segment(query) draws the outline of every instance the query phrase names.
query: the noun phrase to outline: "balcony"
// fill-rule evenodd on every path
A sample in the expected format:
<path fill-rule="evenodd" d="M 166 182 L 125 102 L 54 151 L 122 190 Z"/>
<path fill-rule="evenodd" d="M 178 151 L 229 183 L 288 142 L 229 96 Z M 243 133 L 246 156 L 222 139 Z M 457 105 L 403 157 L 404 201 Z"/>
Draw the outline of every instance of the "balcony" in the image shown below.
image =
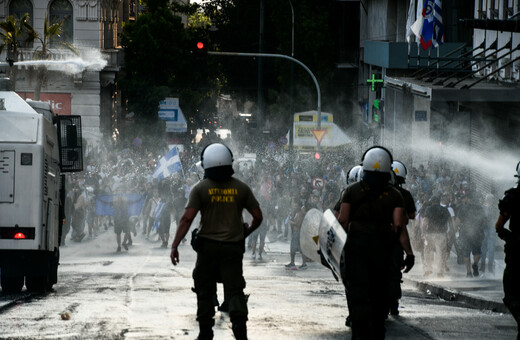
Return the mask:
<path fill-rule="evenodd" d="M 462 52 L 463 43 L 445 43 L 438 48 L 434 48 L 425 51 L 415 43 L 409 44 L 405 42 L 399 42 L 377 41 L 368 40 L 364 42 L 364 63 L 390 69 L 414 69 L 427 67 L 440 58 L 443 60 L 440 64 L 440 66 L 451 64 L 454 65 L 457 64 L 449 61 L 456 61 Z M 461 52 L 454 52 L 460 48 Z"/>

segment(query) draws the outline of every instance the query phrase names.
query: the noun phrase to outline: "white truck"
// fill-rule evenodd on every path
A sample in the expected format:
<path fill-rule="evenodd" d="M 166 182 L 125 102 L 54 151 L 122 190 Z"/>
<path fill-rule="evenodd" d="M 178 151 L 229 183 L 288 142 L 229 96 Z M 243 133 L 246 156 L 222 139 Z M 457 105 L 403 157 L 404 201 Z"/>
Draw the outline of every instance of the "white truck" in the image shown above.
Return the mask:
<path fill-rule="evenodd" d="M 65 181 L 64 173 L 81 171 L 83 167 L 81 125 L 80 116 L 54 116 L 48 103 L 24 100 L 14 92 L 0 89 L 0 272 L 2 291 L 6 293 L 20 292 L 25 284 L 28 291 L 48 292 L 57 281 L 57 276 L 62 225 L 64 218 Z"/>

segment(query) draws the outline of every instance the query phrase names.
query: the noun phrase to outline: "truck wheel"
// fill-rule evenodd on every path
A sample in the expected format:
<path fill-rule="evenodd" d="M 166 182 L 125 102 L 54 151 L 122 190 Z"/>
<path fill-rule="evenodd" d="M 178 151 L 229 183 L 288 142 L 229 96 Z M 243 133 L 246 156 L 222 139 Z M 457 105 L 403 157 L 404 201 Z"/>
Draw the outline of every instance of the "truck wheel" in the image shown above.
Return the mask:
<path fill-rule="evenodd" d="M 33 292 L 40 292 L 45 293 L 48 289 L 48 283 L 49 279 L 48 275 L 45 275 L 41 276 L 26 276 L 26 281 L 25 283 L 28 291 Z"/>
<path fill-rule="evenodd" d="M 1 276 L 1 281 L 2 291 L 5 293 L 18 293 L 22 290 L 24 283 L 24 277 L 22 276 L 6 276 L 5 274 Z"/>

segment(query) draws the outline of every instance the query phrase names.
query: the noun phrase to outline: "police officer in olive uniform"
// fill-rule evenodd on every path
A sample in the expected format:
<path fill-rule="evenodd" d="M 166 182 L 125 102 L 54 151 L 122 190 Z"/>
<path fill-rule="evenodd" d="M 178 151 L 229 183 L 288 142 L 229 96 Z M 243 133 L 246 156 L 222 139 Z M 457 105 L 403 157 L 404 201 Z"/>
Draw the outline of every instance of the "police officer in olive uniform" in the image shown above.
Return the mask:
<path fill-rule="evenodd" d="M 401 283 L 402 275 L 401 270 L 403 266 L 403 249 L 398 240 L 396 238 L 396 243 L 392 249 L 391 269 L 389 287 L 389 312 L 393 315 L 398 315 L 399 300 L 402 296 Z M 407 172 L 407 167 L 400 161 L 394 160 L 392 164 L 393 178 L 393 183 L 395 187 L 401 194 L 404 200 L 404 210 L 403 221 L 404 223 L 402 233 L 407 233 L 408 235 L 407 225 L 409 221 L 415 219 L 416 212 L 415 201 L 411 193 L 401 186 L 405 183 Z"/>
<path fill-rule="evenodd" d="M 223 282 L 225 299 L 229 304 L 229 314 L 232 324 L 232 329 L 236 339 L 247 339 L 246 323 L 248 314 L 247 303 L 243 290 L 245 286 L 242 264 L 245 248 L 244 239 L 261 225 L 263 216 L 258 202 L 248 185 L 232 176 L 234 172 L 232 168 L 233 156 L 231 150 L 219 142 L 208 145 L 202 152 L 201 159 L 205 177 L 192 188 L 172 245 L 171 258 L 173 265 L 179 264 L 179 254 L 178 247 L 188 231 L 198 211 L 201 211 L 201 219 L 196 241 L 191 243 L 197 252 L 197 261 L 193 272 L 194 290 L 197 295 L 197 319 L 200 328 L 199 339 L 213 339 L 213 330 L 215 309 L 214 300 L 217 291 L 216 282 Z M 250 212 L 253 218 L 251 224 L 243 223 L 242 218 L 243 208 Z"/>
<path fill-rule="evenodd" d="M 385 335 L 384 321 L 388 311 L 388 287 L 390 267 L 390 256 L 395 240 L 399 239 L 400 243 L 407 255 L 404 262 L 407 272 L 413 267 L 414 258 L 410 243 L 406 233 L 401 232 L 403 227 L 404 203 L 402 195 L 390 183 L 392 156 L 388 150 L 379 146 L 374 146 L 366 151 L 362 159 L 362 167 L 363 171 L 362 180 L 349 186 L 343 196 L 338 220 L 345 229 L 348 235 L 344 249 L 342 275 L 348 296 L 348 301 L 352 323 L 352 339 L 384 339 Z"/>
<path fill-rule="evenodd" d="M 518 324 L 518 331 L 517 340 L 520 340 L 520 179 L 516 187 L 512 188 L 505 192 L 504 198 L 500 200 L 498 205 L 500 213 L 495 226 L 498 236 L 505 241 L 505 261 L 506 265 L 503 276 L 504 297 L 503 301 L 508 308 Z M 520 177 L 520 161 L 515 169 L 517 173 L 514 177 Z M 509 229 L 505 229 L 504 225 L 509 219 Z"/>
<path fill-rule="evenodd" d="M 362 176 L 362 167 L 363 166 L 359 165 L 354 166 L 348 171 L 346 181 L 347 187 L 352 184 L 360 180 Z M 341 206 L 342 201 L 346 188 L 341 191 L 339 199 L 333 208 L 333 212 L 336 218 L 338 218 Z M 348 315 L 345 321 L 345 326 L 350 327 L 352 324 L 350 315 Z M 347 305 L 350 312 L 349 301 L 349 294 L 346 289 L 346 293 Z M 342 256 L 340 262 L 341 260 L 340 267 L 344 261 L 344 256 Z M 346 278 L 342 277 L 342 282 L 346 282 Z M 326 263 L 326 261 L 322 259 L 322 263 Z"/>

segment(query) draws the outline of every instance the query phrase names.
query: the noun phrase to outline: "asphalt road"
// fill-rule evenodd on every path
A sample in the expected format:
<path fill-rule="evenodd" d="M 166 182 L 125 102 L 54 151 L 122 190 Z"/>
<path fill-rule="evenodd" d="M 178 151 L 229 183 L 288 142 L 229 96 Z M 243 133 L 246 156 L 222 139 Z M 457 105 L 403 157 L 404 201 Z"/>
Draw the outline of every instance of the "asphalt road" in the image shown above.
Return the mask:
<path fill-rule="evenodd" d="M 188 242 L 180 247 L 180 264 L 174 268 L 169 259 L 169 249 L 160 248 L 160 243 L 148 240 L 138 234 L 128 252 L 116 253 L 115 235 L 109 230 L 92 239 L 87 239 L 80 243 L 69 242 L 61 250 L 61 264 L 59 270 L 59 281 L 52 292 L 45 295 L 30 294 L 26 292 L 14 295 L 0 294 L 0 339 L 195 339 L 198 334 L 198 326 L 195 320 L 196 296 L 191 290 L 192 282 L 191 273 L 194 265 L 195 255 Z M 249 295 L 249 339 L 350 339 L 350 329 L 343 324 L 348 313 L 343 286 L 334 279 L 329 271 L 318 263 L 310 263 L 306 270 L 287 270 L 284 265 L 289 262 L 289 244 L 277 243 L 276 247 L 268 245 L 268 252 L 263 261 L 253 260 L 245 254 L 244 269 L 247 285 L 245 292 Z M 516 339 L 516 324 L 510 315 L 485 310 L 471 309 L 461 303 L 446 301 L 405 285 L 399 316 L 387 319 L 387 339 Z M 216 312 L 215 339 L 233 339 L 229 317 L 226 313 Z M 219 285 L 219 297 L 223 293 Z"/>

